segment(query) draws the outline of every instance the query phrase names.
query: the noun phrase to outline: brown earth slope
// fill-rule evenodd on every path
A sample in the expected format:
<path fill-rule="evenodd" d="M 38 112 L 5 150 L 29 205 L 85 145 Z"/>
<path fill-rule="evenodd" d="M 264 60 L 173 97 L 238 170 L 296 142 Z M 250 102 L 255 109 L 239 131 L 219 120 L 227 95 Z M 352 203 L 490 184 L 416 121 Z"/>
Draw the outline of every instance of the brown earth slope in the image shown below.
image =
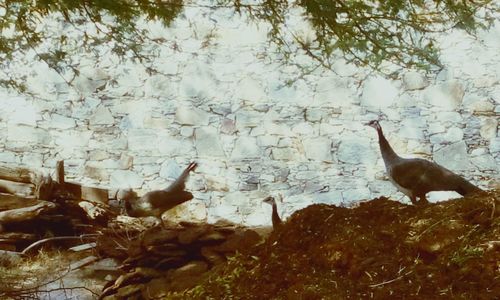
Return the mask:
<path fill-rule="evenodd" d="M 382 198 L 367 201 L 354 208 L 344 208 L 323 204 L 310 206 L 293 214 L 280 229 L 274 231 L 265 242 L 246 254 L 237 255 L 227 264 L 213 269 L 201 284 L 187 291 L 171 294 L 168 299 L 405 299 L 500 299 L 500 190 L 485 196 L 475 196 L 417 207 Z"/>

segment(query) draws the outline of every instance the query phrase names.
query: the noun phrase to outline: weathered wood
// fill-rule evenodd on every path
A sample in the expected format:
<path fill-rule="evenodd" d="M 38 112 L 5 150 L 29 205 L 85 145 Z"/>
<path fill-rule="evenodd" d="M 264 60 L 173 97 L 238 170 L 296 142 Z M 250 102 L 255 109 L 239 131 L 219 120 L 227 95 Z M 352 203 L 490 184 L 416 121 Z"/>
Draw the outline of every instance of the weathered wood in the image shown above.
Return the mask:
<path fill-rule="evenodd" d="M 26 183 L 32 183 L 34 178 L 36 177 L 36 173 L 31 170 L 25 168 L 21 168 L 6 166 L 0 166 L 0 179 L 17 182 Z"/>
<path fill-rule="evenodd" d="M 64 160 L 59 160 L 61 161 L 57 161 L 56 165 L 55 176 L 54 181 L 61 185 L 63 185 L 65 182 L 65 177 L 64 164 Z"/>
<path fill-rule="evenodd" d="M 83 244 L 69 248 L 69 250 L 76 252 L 84 251 L 87 250 L 95 248 L 97 245 L 97 243 L 96 242 L 93 242 L 89 243 Z"/>
<path fill-rule="evenodd" d="M 0 233 L 0 242 L 5 243 L 13 243 L 21 241 L 32 241 L 36 239 L 36 235 L 35 234 L 16 232 L 3 232 L 5 233 Z"/>
<path fill-rule="evenodd" d="M 1 193 L 0 194 L 0 211 L 2 211 L 20 208 L 37 204 L 38 202 L 35 198 L 31 198 L 21 197 L 9 194 Z"/>
<path fill-rule="evenodd" d="M 100 188 L 83 186 L 79 184 L 75 183 L 65 182 L 64 184 L 59 186 L 59 194 L 65 195 L 69 194 L 71 198 L 85 200 L 106 204 L 108 203 L 108 190 Z"/>
<path fill-rule="evenodd" d="M 0 212 L 0 223 L 8 223 L 24 221 L 33 219 L 40 215 L 40 214 L 56 208 L 56 204 L 51 202 L 45 201 L 38 201 L 38 204 L 31 206 L 16 209 L 8 210 Z"/>
<path fill-rule="evenodd" d="M 17 182 L 6 180 L 0 179 L 0 192 L 8 193 L 24 197 L 32 195 L 34 195 L 34 192 L 35 188 L 34 184 Z"/>
<path fill-rule="evenodd" d="M 87 265 L 94 262 L 98 260 L 99 259 L 95 256 L 89 256 L 85 258 L 71 264 L 70 266 L 70 270 L 75 270 Z"/>

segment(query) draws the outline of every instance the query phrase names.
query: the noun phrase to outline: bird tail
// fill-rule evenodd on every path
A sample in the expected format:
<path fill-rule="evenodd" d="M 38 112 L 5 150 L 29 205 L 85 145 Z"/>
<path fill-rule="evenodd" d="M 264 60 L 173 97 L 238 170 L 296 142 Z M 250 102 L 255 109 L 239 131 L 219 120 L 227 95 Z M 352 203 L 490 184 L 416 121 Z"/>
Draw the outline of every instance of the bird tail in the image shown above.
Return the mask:
<path fill-rule="evenodd" d="M 185 182 L 190 172 L 194 170 L 197 166 L 197 162 L 191 162 L 182 173 L 169 187 L 165 189 L 165 191 L 170 192 L 174 192 L 183 191 L 185 187 Z"/>
<path fill-rule="evenodd" d="M 460 176 L 457 187 L 455 191 L 462 195 L 463 196 L 471 194 L 484 192 L 483 190 L 473 184 L 461 177 Z"/>

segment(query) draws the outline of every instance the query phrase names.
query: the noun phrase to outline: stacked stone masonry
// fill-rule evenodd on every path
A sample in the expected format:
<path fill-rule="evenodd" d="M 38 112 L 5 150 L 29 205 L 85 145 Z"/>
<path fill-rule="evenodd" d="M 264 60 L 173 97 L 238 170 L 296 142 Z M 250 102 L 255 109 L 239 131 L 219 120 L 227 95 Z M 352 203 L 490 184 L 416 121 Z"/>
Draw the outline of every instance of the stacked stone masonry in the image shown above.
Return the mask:
<path fill-rule="evenodd" d="M 403 156 L 428 158 L 464 176 L 485 189 L 493 187 L 499 183 L 500 148 L 499 123 L 500 101 L 500 22 L 475 40 L 458 30 L 440 37 L 444 70 L 427 73 L 416 70 L 399 70 L 397 79 L 389 79 L 346 63 L 339 57 L 333 71 L 318 69 L 301 77 L 300 67 L 312 67 L 315 62 L 299 51 L 294 59 L 300 64 L 281 65 L 273 48 L 266 41 L 267 27 L 263 24 L 249 24 L 225 11 L 209 13 L 193 6 L 185 11 L 191 22 L 179 17 L 168 30 L 153 21 L 140 24 L 151 36 L 164 39 L 166 43 L 146 45 L 142 51 L 153 56 L 152 62 L 158 72 L 150 74 L 146 65 L 129 60 L 121 61 L 104 45 L 97 46 L 93 53 L 75 53 L 73 59 L 79 75 L 68 70 L 61 76 L 29 55 L 15 58 L 8 72 L 15 77 L 25 76 L 29 94 L 19 94 L 4 89 L 0 90 L 0 163 L 20 165 L 51 171 L 59 159 L 65 159 L 68 180 L 110 188 L 130 187 L 141 193 L 165 186 L 179 174 L 189 161 L 196 160 L 200 165 L 187 183 L 196 198 L 172 212 L 171 216 L 212 221 L 223 219 L 251 225 L 270 224 L 270 207 L 260 201 L 267 195 L 283 194 L 283 201 L 277 205 L 284 216 L 312 203 L 346 204 L 383 195 L 399 200 L 403 196 L 387 181 L 374 130 L 362 124 L 381 117 L 384 130 L 395 150 Z M 81 33 L 57 18 L 46 18 L 43 27 L 57 35 L 62 30 L 78 44 Z"/>

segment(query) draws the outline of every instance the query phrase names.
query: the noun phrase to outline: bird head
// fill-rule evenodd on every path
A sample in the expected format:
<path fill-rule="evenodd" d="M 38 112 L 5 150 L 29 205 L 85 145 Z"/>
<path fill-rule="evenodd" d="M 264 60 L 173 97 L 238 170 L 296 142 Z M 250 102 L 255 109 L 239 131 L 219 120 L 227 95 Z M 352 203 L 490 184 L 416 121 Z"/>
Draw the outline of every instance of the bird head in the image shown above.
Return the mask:
<path fill-rule="evenodd" d="M 263 201 L 265 203 L 272 205 L 276 203 L 275 200 L 275 198 L 271 196 L 266 197 Z"/>
<path fill-rule="evenodd" d="M 381 127 L 378 120 L 373 120 L 369 122 L 365 124 L 365 125 L 375 128 L 377 130 L 381 130 Z"/>

